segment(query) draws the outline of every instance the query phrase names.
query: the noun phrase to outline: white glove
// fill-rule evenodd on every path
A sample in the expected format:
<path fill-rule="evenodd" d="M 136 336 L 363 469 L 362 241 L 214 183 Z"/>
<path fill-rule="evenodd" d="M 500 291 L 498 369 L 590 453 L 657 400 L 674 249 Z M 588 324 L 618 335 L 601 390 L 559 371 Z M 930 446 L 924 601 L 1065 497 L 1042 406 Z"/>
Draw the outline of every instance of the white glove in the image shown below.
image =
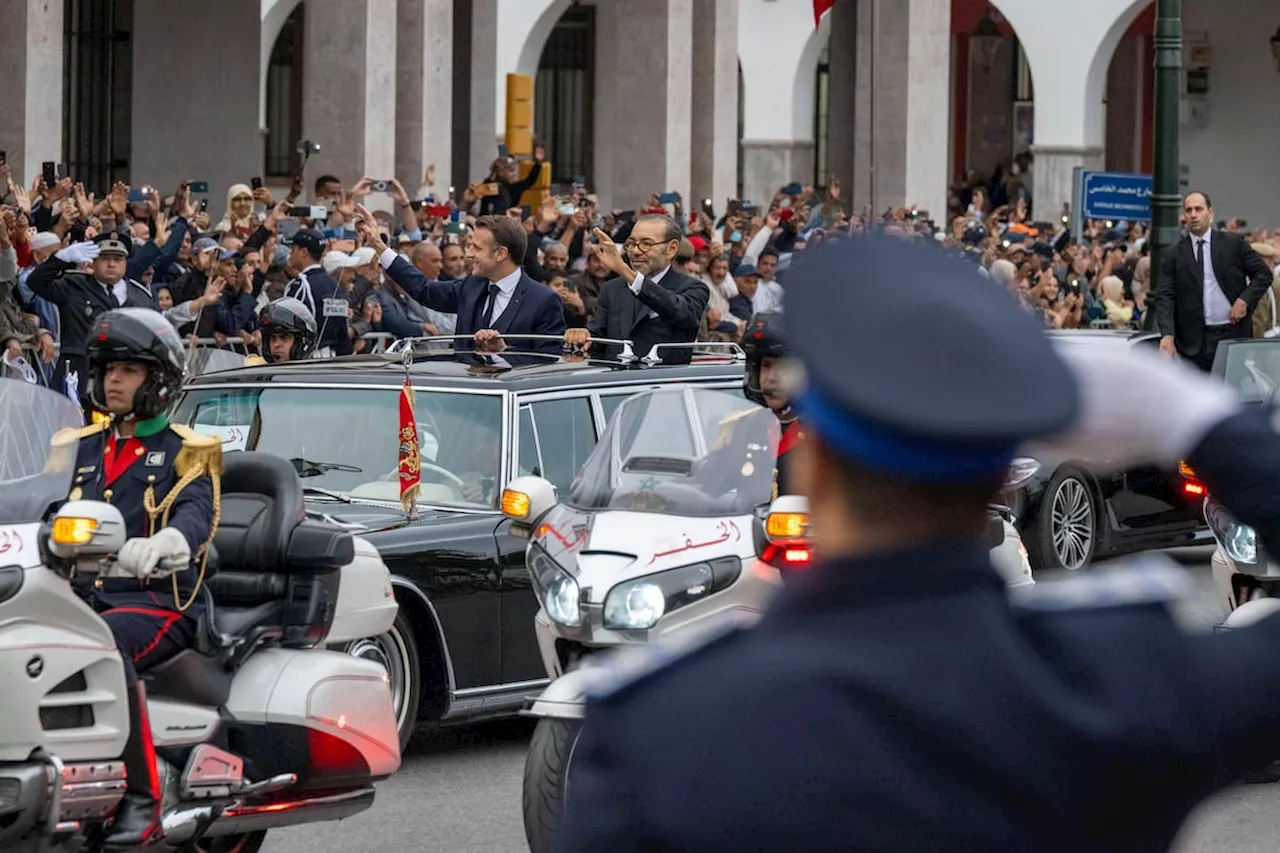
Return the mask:
<path fill-rule="evenodd" d="M 1213 427 L 1242 408 L 1238 398 L 1221 380 L 1153 351 L 1124 347 L 1094 347 L 1064 346 L 1061 353 L 1075 377 L 1081 397 L 1081 412 L 1069 432 L 1045 444 L 1098 470 L 1117 471 L 1145 463 L 1171 467 L 1187 456 Z"/>
<path fill-rule="evenodd" d="M 125 542 L 117 556 L 117 563 L 120 568 L 139 578 L 158 576 L 164 576 L 172 572 L 183 570 L 190 561 L 191 551 L 184 535 L 174 528 L 165 528 L 150 537 L 132 538 Z M 167 559 L 171 562 L 168 569 L 157 571 L 157 566 L 162 559 Z"/>
<path fill-rule="evenodd" d="M 100 255 L 100 250 L 97 244 L 89 241 L 72 244 L 56 253 L 56 258 L 67 263 L 78 265 L 95 260 Z"/>

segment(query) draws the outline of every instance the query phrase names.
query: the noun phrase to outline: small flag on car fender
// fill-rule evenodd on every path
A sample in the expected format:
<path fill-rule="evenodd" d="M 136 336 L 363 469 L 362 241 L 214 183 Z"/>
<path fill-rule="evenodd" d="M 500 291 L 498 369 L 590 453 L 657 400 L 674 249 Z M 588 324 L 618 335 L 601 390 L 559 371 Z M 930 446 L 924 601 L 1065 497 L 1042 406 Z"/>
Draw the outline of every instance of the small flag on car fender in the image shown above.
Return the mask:
<path fill-rule="evenodd" d="M 407 513 L 413 518 L 420 484 L 420 467 L 419 444 L 415 411 L 415 398 L 410 378 L 406 376 L 399 401 L 399 432 L 398 469 L 401 501 Z"/>
<path fill-rule="evenodd" d="M 836 0 L 814 0 L 814 9 L 815 27 L 819 25 L 823 15 L 831 9 Z"/>

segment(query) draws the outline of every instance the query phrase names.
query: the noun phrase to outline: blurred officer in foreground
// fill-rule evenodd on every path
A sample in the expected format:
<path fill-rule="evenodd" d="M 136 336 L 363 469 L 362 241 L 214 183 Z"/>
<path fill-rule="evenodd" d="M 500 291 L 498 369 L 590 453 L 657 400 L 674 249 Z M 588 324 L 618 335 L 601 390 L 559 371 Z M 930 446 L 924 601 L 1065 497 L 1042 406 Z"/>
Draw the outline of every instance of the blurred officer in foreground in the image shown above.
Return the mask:
<path fill-rule="evenodd" d="M 680 654 L 656 652 L 597 686 L 575 751 L 560 851 L 1003 851 L 1166 850 L 1196 802 L 1280 755 L 1280 672 L 1267 669 L 1280 645 L 1280 618 L 1216 635 L 1184 632 L 1167 609 L 1186 575 L 1163 563 L 1034 586 L 1012 601 L 981 542 L 987 507 L 1021 441 L 1049 436 L 1088 463 L 1176 465 L 1184 457 L 1240 522 L 1253 525 L 1270 553 L 1280 553 L 1280 421 L 1261 411 L 1244 412 L 1221 384 L 1151 353 L 1057 350 L 1007 295 L 962 262 L 886 237 L 866 236 L 819 248 L 795 268 L 787 321 L 807 333 L 793 342 L 807 374 L 795 406 L 808 432 L 791 469 L 799 492 L 809 495 L 819 564 L 786 587 L 755 628 L 718 636 Z"/>
<path fill-rule="evenodd" d="M 147 843 L 160 833 L 160 788 L 144 687 L 137 675 L 193 646 L 204 603 L 197 596 L 216 523 L 221 456 L 221 441 L 168 422 L 164 412 L 181 391 L 185 356 L 180 336 L 158 312 L 135 307 L 103 312 L 87 342 L 88 395 L 95 408 L 111 417 L 57 438 L 78 438 L 75 481 L 68 499 L 105 501 L 120 508 L 128 537 L 117 556 L 118 565 L 133 576 L 102 579 L 77 578 L 73 584 L 108 625 L 123 656 L 131 727 L 123 758 L 128 774 L 126 792 L 103 842 L 108 849 L 130 848 Z"/>

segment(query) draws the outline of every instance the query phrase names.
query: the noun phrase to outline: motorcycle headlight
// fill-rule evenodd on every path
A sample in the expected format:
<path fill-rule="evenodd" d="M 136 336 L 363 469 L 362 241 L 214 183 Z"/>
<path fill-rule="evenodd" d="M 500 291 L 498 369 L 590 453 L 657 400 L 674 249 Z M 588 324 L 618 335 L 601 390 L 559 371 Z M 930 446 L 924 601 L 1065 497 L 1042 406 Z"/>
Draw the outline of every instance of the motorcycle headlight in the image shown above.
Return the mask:
<path fill-rule="evenodd" d="M 730 584 L 740 574 L 741 564 L 737 558 L 715 560 L 715 565 L 707 563 L 696 564 L 621 583 L 610 590 L 605 599 L 603 614 L 604 627 L 616 630 L 645 630 L 653 627 L 667 613 L 701 599 Z"/>
<path fill-rule="evenodd" d="M 1227 554 L 1233 561 L 1252 564 L 1256 562 L 1258 557 L 1256 535 L 1254 529 L 1249 525 L 1238 523 L 1233 523 L 1225 530 L 1222 537 L 1222 545 Z"/>
<path fill-rule="evenodd" d="M 582 621 L 579 606 L 579 587 L 577 581 L 561 570 L 548 586 L 544 598 L 544 607 L 548 615 L 554 622 L 567 627 L 578 627 Z"/>

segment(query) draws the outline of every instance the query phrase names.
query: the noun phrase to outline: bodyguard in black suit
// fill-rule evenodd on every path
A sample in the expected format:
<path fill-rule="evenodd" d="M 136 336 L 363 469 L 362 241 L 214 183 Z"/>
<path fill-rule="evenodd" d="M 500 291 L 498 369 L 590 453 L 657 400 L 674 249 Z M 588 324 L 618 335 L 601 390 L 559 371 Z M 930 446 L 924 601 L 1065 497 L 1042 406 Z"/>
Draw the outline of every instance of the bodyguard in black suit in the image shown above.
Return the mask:
<path fill-rule="evenodd" d="M 1207 195 L 1192 191 L 1184 199 L 1184 214 L 1188 235 L 1162 257 L 1156 289 L 1155 321 L 1162 336 L 1161 348 L 1168 356 L 1177 353 L 1207 372 L 1211 369 L 1219 341 L 1230 338 L 1248 338 L 1251 334 L 1250 315 L 1272 284 L 1272 271 L 1241 235 L 1211 229 L 1214 213 Z"/>
<path fill-rule="evenodd" d="M 1222 634 L 1184 632 L 1166 605 L 1188 578 L 1169 564 L 1103 573 L 1011 593 L 993 570 L 982 536 L 986 501 L 998 491 L 1020 441 L 1057 435 L 1063 452 L 1091 463 L 1170 465 L 1185 457 L 1240 522 L 1253 525 L 1271 553 L 1280 553 L 1280 443 L 1269 412 L 1241 413 L 1233 392 L 1195 370 L 1149 353 L 1056 350 L 1031 318 L 963 262 L 887 237 L 862 236 L 804 253 L 795 273 L 817 284 L 789 295 L 788 314 L 806 379 L 795 404 L 807 431 L 791 470 L 798 493 L 808 494 L 818 563 L 788 583 L 755 628 L 726 633 L 682 655 L 650 648 L 653 658 L 596 685 L 572 762 L 558 850 L 567 853 L 806 851 L 1165 851 L 1197 801 L 1279 756 L 1280 615 Z M 887 336 L 882 330 L 920 323 L 919 304 L 934 307 L 917 336 Z"/>
<path fill-rule="evenodd" d="M 572 330 L 565 338 L 572 345 L 586 345 L 592 337 L 632 340 L 636 357 L 644 357 L 656 343 L 686 343 L 696 341 L 701 319 L 709 302 L 708 286 L 671 268 L 681 237 L 679 226 L 668 216 L 647 214 L 636 221 L 630 236 L 623 245 L 630 260 L 630 266 L 622 257 L 616 244 L 600 229 L 595 230 L 596 245 L 593 249 L 616 277 L 604 282 L 587 330 Z M 664 364 L 689 364 L 692 356 L 692 347 L 659 349 Z M 610 344 L 599 357 L 616 358 L 619 347 Z"/>
<path fill-rule="evenodd" d="M 533 334 L 561 338 L 566 330 L 561 300 L 554 291 L 524 275 L 519 264 L 525 253 L 527 237 L 520 223 L 508 216 L 480 216 L 467 251 L 474 256 L 474 274 L 458 281 L 432 281 L 381 241 L 375 222 L 361 206 L 359 229 L 368 244 L 380 253 L 380 260 L 389 277 L 414 299 L 432 310 L 457 315 L 456 335 L 473 335 L 473 341 L 455 340 L 454 350 L 484 354 L 489 363 L 526 364 L 547 363 L 547 359 L 534 356 L 501 355 L 508 347 L 502 335 Z M 559 358 L 563 351 L 563 340 L 516 341 L 512 349 L 536 352 Z"/>

